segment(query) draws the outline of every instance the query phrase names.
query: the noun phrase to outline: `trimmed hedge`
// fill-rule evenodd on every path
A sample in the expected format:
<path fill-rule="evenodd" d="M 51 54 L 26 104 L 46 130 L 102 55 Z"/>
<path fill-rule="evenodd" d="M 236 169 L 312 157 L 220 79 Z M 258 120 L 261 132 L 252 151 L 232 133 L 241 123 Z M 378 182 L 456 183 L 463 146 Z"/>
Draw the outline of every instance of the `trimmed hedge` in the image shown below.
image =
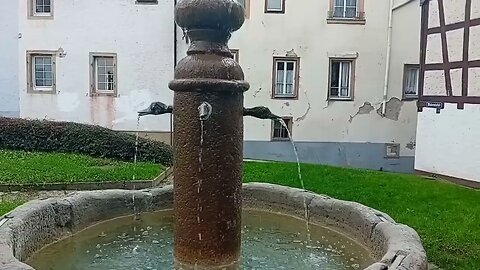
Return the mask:
<path fill-rule="evenodd" d="M 133 161 L 135 152 L 135 136 L 129 134 L 118 132 L 102 127 L 69 122 L 58 122 L 42 120 L 32 120 L 5 118 L 0 118 L 0 149 L 49 152 L 79 153 L 95 157 L 103 157 L 126 161 Z M 153 162 L 168 165 L 172 165 L 172 151 L 171 147 L 163 143 L 139 137 L 138 146 L 137 161 Z"/>

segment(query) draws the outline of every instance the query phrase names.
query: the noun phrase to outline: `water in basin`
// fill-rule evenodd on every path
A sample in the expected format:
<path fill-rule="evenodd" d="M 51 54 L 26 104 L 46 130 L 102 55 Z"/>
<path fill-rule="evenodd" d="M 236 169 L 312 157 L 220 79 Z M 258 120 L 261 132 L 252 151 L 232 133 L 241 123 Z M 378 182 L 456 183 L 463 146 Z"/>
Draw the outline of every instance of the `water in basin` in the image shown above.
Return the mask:
<path fill-rule="evenodd" d="M 161 211 L 138 215 L 136 219 L 129 217 L 123 217 L 98 224 L 44 248 L 30 258 L 27 263 L 39 270 L 88 270 L 93 269 L 100 270 L 173 269 L 173 211 Z M 242 247 L 242 269 L 296 269 L 309 270 L 318 269 L 329 270 L 352 269 L 362 269 L 373 262 L 367 250 L 347 237 L 328 229 L 314 224 L 310 225 L 310 234 L 311 240 L 307 242 L 307 234 L 303 220 L 280 214 L 254 210 L 244 210 L 243 214 Z"/>

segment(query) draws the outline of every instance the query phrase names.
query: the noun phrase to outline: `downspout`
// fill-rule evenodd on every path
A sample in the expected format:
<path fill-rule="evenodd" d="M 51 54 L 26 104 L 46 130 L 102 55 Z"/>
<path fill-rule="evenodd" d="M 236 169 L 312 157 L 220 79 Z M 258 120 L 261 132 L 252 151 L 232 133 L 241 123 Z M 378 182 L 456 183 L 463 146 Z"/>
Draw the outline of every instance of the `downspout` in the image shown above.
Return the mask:
<path fill-rule="evenodd" d="M 173 54 L 174 60 L 174 67 L 176 67 L 177 63 L 177 56 L 178 58 L 177 51 L 177 26 L 175 22 L 175 20 L 173 20 L 173 24 L 174 44 L 174 56 Z M 174 0 L 173 3 L 174 3 L 174 7 L 173 7 L 175 10 L 175 6 L 177 5 L 177 0 Z"/>
<path fill-rule="evenodd" d="M 389 80 L 390 62 L 391 58 L 392 36 L 392 30 L 393 16 L 394 4 L 394 0 L 390 0 L 389 13 L 389 19 L 387 33 L 387 46 L 386 63 L 385 72 L 384 89 L 383 93 L 382 112 L 382 116 L 385 116 L 386 112 L 386 106 L 388 95 L 388 84 Z"/>
<path fill-rule="evenodd" d="M 173 52 L 174 70 L 177 65 L 178 54 L 177 37 L 177 26 L 174 18 L 173 23 L 173 35 L 174 40 L 173 44 L 174 44 Z M 170 145 L 173 146 L 173 114 L 171 114 L 170 117 Z M 173 2 L 174 6 L 174 11 L 177 4 L 177 0 L 174 0 Z"/>

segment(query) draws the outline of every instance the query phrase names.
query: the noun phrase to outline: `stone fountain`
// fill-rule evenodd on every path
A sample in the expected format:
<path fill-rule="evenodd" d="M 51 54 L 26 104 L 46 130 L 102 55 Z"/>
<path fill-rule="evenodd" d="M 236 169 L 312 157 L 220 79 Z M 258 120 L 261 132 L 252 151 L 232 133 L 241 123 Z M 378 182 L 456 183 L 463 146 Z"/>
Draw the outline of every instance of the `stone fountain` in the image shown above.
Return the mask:
<path fill-rule="evenodd" d="M 59 239 L 70 236 L 99 222 L 131 214 L 133 209 L 139 213 L 173 208 L 174 224 L 174 268 L 179 269 L 239 269 L 241 260 L 242 208 L 255 209 L 305 218 L 303 212 L 308 210 L 307 223 L 319 224 L 344 234 L 369 250 L 377 262 L 370 265 L 367 269 L 402 269 L 426 270 L 426 257 L 418 236 L 412 229 L 394 222 L 388 215 L 356 203 L 346 202 L 296 189 L 264 184 L 252 184 L 242 187 L 243 116 L 252 116 L 263 119 L 277 119 L 265 106 L 245 110 L 243 93 L 249 88 L 239 64 L 235 62 L 227 44 L 231 34 L 242 26 L 244 19 L 244 10 L 235 0 L 182 0 L 176 5 L 175 18 L 178 25 L 185 30 L 191 42 L 186 57 L 177 64 L 175 78 L 168 86 L 175 92 L 173 107 L 158 102 L 154 103 L 139 115 L 174 113 L 174 187 L 137 191 L 110 191 L 78 192 L 62 199 L 52 199 L 30 202 L 3 217 L 0 222 L 0 269 L 33 269 L 24 263 L 41 248 Z"/>

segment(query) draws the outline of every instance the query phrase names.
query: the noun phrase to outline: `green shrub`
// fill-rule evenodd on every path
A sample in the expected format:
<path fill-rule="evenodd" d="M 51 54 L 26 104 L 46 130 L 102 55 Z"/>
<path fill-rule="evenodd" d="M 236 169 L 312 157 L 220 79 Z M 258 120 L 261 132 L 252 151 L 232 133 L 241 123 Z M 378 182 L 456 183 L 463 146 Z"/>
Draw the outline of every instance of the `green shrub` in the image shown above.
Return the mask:
<path fill-rule="evenodd" d="M 77 153 L 84 154 L 95 157 L 102 157 L 128 161 L 133 161 L 135 152 L 135 136 L 118 132 L 102 127 L 69 122 L 60 122 L 6 118 L 0 118 L 0 149 L 6 149 L 30 151 Z M 165 165 L 171 165 L 172 161 L 172 152 L 171 147 L 163 143 L 139 137 L 138 146 L 137 161 L 143 161 L 159 163 Z"/>

